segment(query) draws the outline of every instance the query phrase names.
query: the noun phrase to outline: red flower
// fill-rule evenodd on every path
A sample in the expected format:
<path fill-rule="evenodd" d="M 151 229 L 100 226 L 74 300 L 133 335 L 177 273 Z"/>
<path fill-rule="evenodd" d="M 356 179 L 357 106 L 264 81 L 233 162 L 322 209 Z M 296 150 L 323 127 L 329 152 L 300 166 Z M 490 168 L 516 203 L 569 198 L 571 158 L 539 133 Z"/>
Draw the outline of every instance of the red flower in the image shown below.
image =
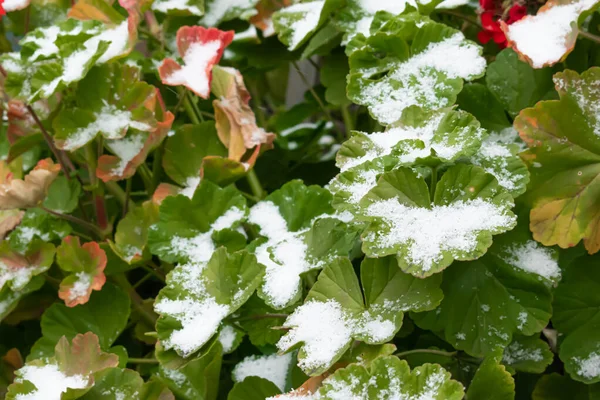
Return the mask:
<path fill-rule="evenodd" d="M 6 15 L 6 11 L 4 10 L 3 5 L 4 0 L 0 0 L 0 16 Z"/>
<path fill-rule="evenodd" d="M 501 17 L 504 13 L 501 7 L 497 7 L 493 0 L 480 0 L 480 7 L 484 10 L 481 14 L 480 17 L 483 30 L 478 33 L 478 40 L 483 44 L 485 44 L 492 40 L 501 48 L 506 48 L 507 42 L 505 35 L 500 26 Z M 509 25 L 521 19 L 527 15 L 527 11 L 526 7 L 516 4 L 508 10 L 508 17 L 504 22 Z"/>
<path fill-rule="evenodd" d="M 513 5 L 509 10 L 507 24 L 509 25 L 523 18 L 527 15 L 527 10 L 525 6 L 517 5 Z"/>

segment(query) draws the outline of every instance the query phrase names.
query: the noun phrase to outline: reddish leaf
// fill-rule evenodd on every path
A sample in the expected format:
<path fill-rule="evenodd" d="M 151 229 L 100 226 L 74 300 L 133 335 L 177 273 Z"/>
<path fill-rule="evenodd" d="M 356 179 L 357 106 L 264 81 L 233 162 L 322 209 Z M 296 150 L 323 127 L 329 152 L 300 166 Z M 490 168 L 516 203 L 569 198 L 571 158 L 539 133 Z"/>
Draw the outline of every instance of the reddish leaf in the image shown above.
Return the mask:
<path fill-rule="evenodd" d="M 7 233 L 11 231 L 21 223 L 23 217 L 25 212 L 17 209 L 11 210 L 4 210 L 0 211 L 0 240 L 4 240 Z"/>
<path fill-rule="evenodd" d="M 12 174 L 0 173 L 4 178 L 4 182 L 0 184 L 0 209 L 5 210 L 20 208 L 27 208 L 36 207 L 45 197 L 50 185 L 58 175 L 60 169 L 60 165 L 56 164 L 49 158 L 39 161 L 35 168 L 23 179 L 12 179 Z"/>
<path fill-rule="evenodd" d="M 92 332 L 88 332 L 84 334 L 79 334 L 74 337 L 70 344 L 67 338 L 64 336 L 60 339 L 55 348 L 55 359 L 60 370 L 67 376 L 78 375 L 88 376 L 92 384 L 93 382 L 93 373 L 108 368 L 118 366 L 119 357 L 115 354 L 102 352 L 100 348 L 98 337 Z"/>
<path fill-rule="evenodd" d="M 49 269 L 54 259 L 55 249 L 53 244 L 39 241 L 32 243 L 31 247 L 25 254 L 21 254 L 11 249 L 9 243 L 5 241 L 0 243 L 0 290 L 8 283 L 12 290 L 17 291 L 22 290 L 27 284 L 33 276 L 38 275 Z"/>
<path fill-rule="evenodd" d="M 179 53 L 184 62 L 183 67 L 171 58 L 165 59 L 158 69 L 163 84 L 173 86 L 183 85 L 204 99 L 209 98 L 212 76 L 212 67 L 219 62 L 225 48 L 233 41 L 234 31 L 225 32 L 214 28 L 206 28 L 199 26 L 182 26 L 177 33 L 177 45 Z"/>

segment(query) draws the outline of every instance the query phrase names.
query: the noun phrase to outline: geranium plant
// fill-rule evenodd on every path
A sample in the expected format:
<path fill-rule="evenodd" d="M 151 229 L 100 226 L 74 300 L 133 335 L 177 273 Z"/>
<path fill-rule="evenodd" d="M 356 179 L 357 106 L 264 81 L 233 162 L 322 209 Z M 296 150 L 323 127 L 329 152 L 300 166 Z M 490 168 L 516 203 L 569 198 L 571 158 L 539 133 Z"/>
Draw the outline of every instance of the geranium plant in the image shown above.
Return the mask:
<path fill-rule="evenodd" d="M 596 399 L 600 390 L 600 27 L 599 0 L 500 1 L 426 0 L 403 1 L 355 0 L 5 0 L 0 3 L 0 113 L 0 395 L 9 400 L 43 399 L 238 400 L 293 399 L 443 400 L 530 399 L 539 400 Z"/>

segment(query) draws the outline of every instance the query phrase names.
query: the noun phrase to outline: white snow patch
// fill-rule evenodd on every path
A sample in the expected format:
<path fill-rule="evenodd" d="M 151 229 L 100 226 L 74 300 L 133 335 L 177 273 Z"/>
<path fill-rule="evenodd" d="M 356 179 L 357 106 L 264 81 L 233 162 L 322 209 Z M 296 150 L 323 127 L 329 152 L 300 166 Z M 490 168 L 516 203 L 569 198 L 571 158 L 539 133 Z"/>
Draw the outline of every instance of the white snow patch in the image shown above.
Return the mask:
<path fill-rule="evenodd" d="M 508 255 L 503 258 L 505 262 L 519 269 L 535 274 L 552 281 L 558 281 L 561 277 L 561 270 L 556 259 L 553 256 L 552 250 L 541 245 L 537 242 L 533 240 L 529 240 L 525 244 L 513 245 L 508 251 Z"/>
<path fill-rule="evenodd" d="M 577 374 L 587 379 L 594 379 L 600 376 L 600 354 L 597 352 L 592 352 L 586 358 L 582 358 L 574 357 L 572 359 L 578 366 Z"/>
<path fill-rule="evenodd" d="M 232 373 L 234 382 L 241 382 L 247 377 L 254 376 L 266 379 L 275 384 L 282 392 L 285 390 L 288 372 L 292 359 L 292 353 L 281 355 L 276 354 L 261 356 L 250 356 L 246 357 L 236 365 Z"/>
<path fill-rule="evenodd" d="M 256 14 L 254 7 L 256 0 L 216 0 L 207 3 L 205 15 L 202 19 L 202 23 L 207 26 L 217 26 L 224 18 L 228 12 L 231 12 L 237 9 L 243 12 L 246 17 Z"/>
<path fill-rule="evenodd" d="M 281 25 L 282 24 L 292 31 L 289 41 L 288 49 L 291 51 L 295 50 L 300 44 L 312 31 L 316 29 L 319 23 L 321 12 L 326 1 L 317 1 L 302 3 L 298 3 L 285 8 L 278 11 Z M 303 14 L 299 19 L 298 14 Z"/>
<path fill-rule="evenodd" d="M 34 385 L 35 389 L 31 392 L 24 394 L 17 394 L 14 400 L 60 400 L 63 393 L 69 388 L 76 389 L 82 389 L 88 386 L 88 378 L 81 375 L 76 375 L 68 376 L 59 370 L 57 365 L 50 364 L 43 366 L 25 366 L 18 370 L 15 382 L 20 383 L 28 381 Z"/>
<path fill-rule="evenodd" d="M 513 342 L 508 346 L 504 349 L 504 353 L 502 361 L 508 364 L 515 364 L 528 361 L 539 362 L 543 361 L 542 349 L 538 348 L 527 348 L 523 346 L 517 342 Z"/>
<path fill-rule="evenodd" d="M 234 327 L 230 325 L 225 325 L 221 328 L 218 339 L 223 348 L 223 353 L 228 353 L 232 351 L 237 335 Z"/>
<path fill-rule="evenodd" d="M 87 297 L 92 281 L 92 277 L 88 274 L 84 272 L 76 272 L 77 279 L 74 283 L 72 287 L 69 291 L 69 300 L 72 301 L 79 298 L 83 297 Z"/>
<path fill-rule="evenodd" d="M 169 11 L 186 11 L 193 15 L 199 16 L 203 16 L 203 11 L 198 8 L 197 6 L 189 4 L 188 0 L 155 0 L 152 5 L 152 10 L 158 11 L 164 13 L 169 13 Z"/>
<path fill-rule="evenodd" d="M 128 164 L 140 153 L 144 146 L 145 141 L 143 135 L 135 134 L 120 139 L 107 142 L 107 145 L 112 152 L 119 158 L 118 166 L 112 169 L 111 173 L 117 176 L 123 175 Z"/>

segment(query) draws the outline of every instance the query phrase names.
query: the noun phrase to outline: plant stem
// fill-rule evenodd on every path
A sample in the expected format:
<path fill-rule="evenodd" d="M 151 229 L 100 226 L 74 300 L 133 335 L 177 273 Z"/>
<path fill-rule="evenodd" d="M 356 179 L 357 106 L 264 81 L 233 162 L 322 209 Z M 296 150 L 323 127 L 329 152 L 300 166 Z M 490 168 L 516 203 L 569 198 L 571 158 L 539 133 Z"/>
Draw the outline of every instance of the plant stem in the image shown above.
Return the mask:
<path fill-rule="evenodd" d="M 456 17 L 465 21 L 479 28 L 479 29 L 483 29 L 482 25 L 477 21 L 477 19 L 470 16 L 465 15 L 459 12 L 452 10 L 442 10 L 438 12 L 441 14 L 450 15 Z"/>
<path fill-rule="evenodd" d="M 115 181 L 109 181 L 105 182 L 105 186 L 108 192 L 110 192 L 124 207 L 127 202 L 127 209 L 131 209 L 135 207 L 135 203 L 130 199 L 129 200 L 126 193 Z M 130 197 L 131 195 L 134 193 L 130 193 Z M 146 193 L 143 194 L 146 195 Z"/>
<path fill-rule="evenodd" d="M 131 285 L 128 280 L 124 274 L 114 275 L 115 282 L 123 289 L 127 292 L 132 302 L 132 305 L 141 316 L 143 318 L 149 323 L 153 326 L 156 324 L 157 317 L 146 309 L 143 304 L 143 300 Z"/>
<path fill-rule="evenodd" d="M 433 201 L 436 189 L 437 181 L 437 167 L 431 167 L 431 175 L 430 194 L 430 200 Z"/>
<path fill-rule="evenodd" d="M 105 233 L 108 227 L 108 221 L 104 199 L 104 190 L 96 176 L 97 160 L 97 155 L 94 146 L 98 144 L 95 142 L 90 142 L 85 147 L 85 154 L 89 177 L 92 188 L 92 192 L 96 214 L 96 219 L 101 231 Z"/>
<path fill-rule="evenodd" d="M 450 357 L 456 356 L 459 353 L 456 351 L 450 352 L 438 350 L 430 349 L 416 349 L 412 350 L 396 353 L 394 355 L 400 358 L 411 354 L 424 353 Z"/>
<path fill-rule="evenodd" d="M 349 138 L 351 134 L 351 131 L 354 130 L 354 122 L 351 114 L 347 105 L 341 107 L 341 112 L 343 119 L 346 131 L 346 138 Z"/>
<path fill-rule="evenodd" d="M 159 363 L 158 360 L 154 359 L 146 358 L 128 358 L 127 363 L 130 364 L 157 364 Z"/>
<path fill-rule="evenodd" d="M 252 84 L 251 89 L 252 87 L 252 95 L 254 99 L 255 107 L 255 113 L 258 119 L 258 121 L 261 127 L 266 128 L 267 120 L 263 109 L 262 108 L 263 100 L 260 92 L 256 86 L 256 84 Z"/>
<path fill-rule="evenodd" d="M 137 172 L 139 172 L 142 179 L 147 192 L 150 193 L 154 193 L 153 180 L 152 174 L 147 165 L 145 163 L 141 165 L 137 168 Z"/>
<path fill-rule="evenodd" d="M 263 199 L 265 194 L 261 184 L 254 170 L 255 169 L 250 169 L 247 174 L 246 177 L 248 183 L 251 189 L 254 196 L 258 199 Z"/>
<path fill-rule="evenodd" d="M 187 90 L 187 95 L 189 99 L 193 109 L 195 113 L 201 121 L 202 122 L 204 122 L 204 119 L 201 112 L 196 103 L 196 102 L 193 101 L 193 93 L 189 90 Z"/>
<path fill-rule="evenodd" d="M 183 100 L 183 104 L 185 109 L 188 116 L 192 122 L 192 123 L 197 125 L 201 123 L 201 122 L 199 118 L 196 114 L 193 107 L 189 97 L 187 94 L 187 90 L 183 87 L 178 87 L 178 92 L 179 94 Z"/>
<path fill-rule="evenodd" d="M 256 197 L 238 189 L 243 196 L 252 201 L 255 203 L 258 203 L 261 199 L 257 197 Z"/>
<path fill-rule="evenodd" d="M 233 318 L 232 321 L 238 321 L 236 322 L 242 321 L 257 320 L 275 318 L 286 318 L 290 315 L 289 314 L 279 313 L 275 313 L 271 314 L 257 314 L 244 317 L 237 318 Z"/>
<path fill-rule="evenodd" d="M 152 178 L 153 178 L 152 182 L 154 190 L 159 184 L 161 179 L 162 171 L 162 162 L 164 150 L 165 141 L 163 141 L 159 147 L 154 151 L 154 156 L 152 168 Z"/>
<path fill-rule="evenodd" d="M 52 210 L 40 205 L 37 207 L 46 212 L 59 218 L 79 225 L 95 233 L 99 237 L 103 238 L 103 233 L 99 227 L 93 224 L 71 215 L 66 214 L 62 214 Z"/>
<path fill-rule="evenodd" d="M 579 33 L 580 37 L 581 36 L 597 43 L 600 43 L 600 37 L 590 33 L 586 31 L 580 30 Z"/>
<path fill-rule="evenodd" d="M 125 217 L 128 211 L 129 198 L 130 196 L 131 190 L 132 180 L 133 179 L 129 178 L 126 181 L 126 189 L 125 193 L 126 197 L 124 204 L 123 203 L 122 217 Z"/>

